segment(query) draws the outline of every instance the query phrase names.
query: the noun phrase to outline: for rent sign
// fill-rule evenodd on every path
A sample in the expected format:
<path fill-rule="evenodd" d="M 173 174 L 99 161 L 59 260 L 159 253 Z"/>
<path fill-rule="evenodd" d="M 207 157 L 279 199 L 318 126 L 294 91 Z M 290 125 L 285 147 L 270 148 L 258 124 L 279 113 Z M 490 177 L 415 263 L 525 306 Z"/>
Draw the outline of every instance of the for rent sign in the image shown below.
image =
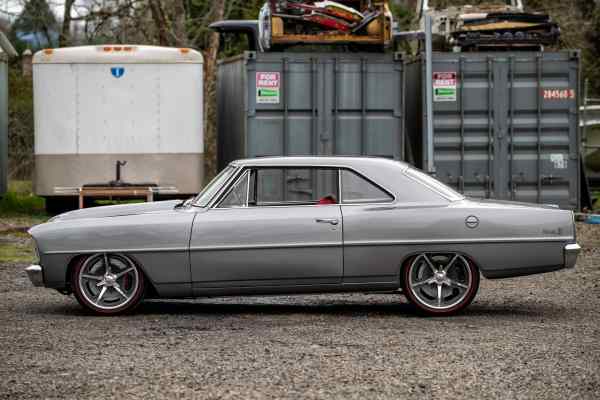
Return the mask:
<path fill-rule="evenodd" d="M 256 72 L 256 100 L 257 104 L 278 104 L 280 100 L 280 72 Z"/>
<path fill-rule="evenodd" d="M 457 83 L 456 72 L 433 72 L 433 99 L 435 102 L 450 101 L 456 101 Z"/>

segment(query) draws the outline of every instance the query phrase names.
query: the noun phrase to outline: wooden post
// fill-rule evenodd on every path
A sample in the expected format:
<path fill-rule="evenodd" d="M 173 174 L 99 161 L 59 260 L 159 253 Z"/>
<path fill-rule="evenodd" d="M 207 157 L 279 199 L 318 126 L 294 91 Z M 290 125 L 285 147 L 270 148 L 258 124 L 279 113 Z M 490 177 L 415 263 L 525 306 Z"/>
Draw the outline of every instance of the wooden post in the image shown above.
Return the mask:
<path fill-rule="evenodd" d="M 79 209 L 83 209 L 84 207 L 84 194 L 82 189 L 80 187 L 79 192 Z"/>
<path fill-rule="evenodd" d="M 32 53 L 30 49 L 26 49 L 22 54 L 22 73 L 24 77 L 31 77 L 32 75 Z"/>

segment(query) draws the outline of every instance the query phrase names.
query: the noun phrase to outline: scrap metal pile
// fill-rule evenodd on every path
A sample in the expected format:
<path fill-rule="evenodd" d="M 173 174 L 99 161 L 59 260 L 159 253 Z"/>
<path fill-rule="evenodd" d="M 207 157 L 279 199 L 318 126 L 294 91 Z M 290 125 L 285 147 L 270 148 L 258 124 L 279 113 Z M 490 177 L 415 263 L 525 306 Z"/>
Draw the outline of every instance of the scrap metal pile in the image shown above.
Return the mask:
<path fill-rule="evenodd" d="M 263 48 L 268 49 L 274 44 L 309 43 L 355 43 L 388 44 L 391 38 L 392 15 L 389 9 L 387 0 L 381 1 L 348 0 L 338 1 L 270 0 L 265 3 L 259 14 L 259 38 Z"/>
<path fill-rule="evenodd" d="M 553 22 L 547 14 L 530 12 L 525 12 L 521 0 L 509 0 L 500 3 L 490 0 L 474 5 L 469 4 L 438 9 L 434 7 L 430 8 L 427 1 L 424 1 L 421 9 L 422 15 L 426 13 L 432 16 L 433 20 L 432 30 L 434 34 L 442 35 L 450 46 L 457 47 L 464 49 L 488 47 L 512 48 L 517 47 L 538 47 L 556 44 L 561 33 L 557 23 Z"/>

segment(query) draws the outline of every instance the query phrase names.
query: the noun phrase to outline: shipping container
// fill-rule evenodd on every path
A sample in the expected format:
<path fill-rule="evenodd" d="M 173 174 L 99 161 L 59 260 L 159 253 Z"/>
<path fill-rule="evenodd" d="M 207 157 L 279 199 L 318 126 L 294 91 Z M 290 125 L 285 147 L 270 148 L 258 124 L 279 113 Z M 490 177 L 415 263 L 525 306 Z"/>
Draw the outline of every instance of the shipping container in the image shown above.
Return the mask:
<path fill-rule="evenodd" d="M 36 194 L 47 198 L 47 204 L 74 196 L 70 189 L 92 184 L 102 186 L 117 181 L 116 164 L 121 161 L 120 179 L 128 184 L 164 187 L 173 187 L 182 196 L 195 194 L 201 189 L 204 181 L 203 108 L 203 58 L 199 52 L 189 49 L 131 45 L 104 45 L 41 50 L 33 56 L 34 111 L 35 115 L 35 168 L 34 189 Z"/>
<path fill-rule="evenodd" d="M 429 169 L 428 156 L 433 155 L 433 171 L 438 179 L 468 195 L 479 197 L 556 204 L 563 208 L 579 209 L 580 162 L 578 121 L 579 73 L 580 56 L 577 51 L 551 52 L 433 53 L 432 64 L 433 143 L 428 143 L 427 134 L 426 64 L 423 58 L 407 66 L 410 98 L 421 98 L 420 104 L 408 104 L 408 135 L 411 137 L 417 165 L 425 170 Z"/>
<path fill-rule="evenodd" d="M 8 63 L 8 57 L 6 53 L 0 50 L 0 198 L 7 192 L 8 167 Z"/>
<path fill-rule="evenodd" d="M 219 62 L 217 88 L 218 112 L 218 155 L 220 168 L 237 158 L 286 155 L 363 155 L 378 156 L 401 160 L 405 159 L 404 114 L 404 67 L 402 57 L 398 54 L 367 53 L 266 53 L 246 52 L 238 56 Z"/>

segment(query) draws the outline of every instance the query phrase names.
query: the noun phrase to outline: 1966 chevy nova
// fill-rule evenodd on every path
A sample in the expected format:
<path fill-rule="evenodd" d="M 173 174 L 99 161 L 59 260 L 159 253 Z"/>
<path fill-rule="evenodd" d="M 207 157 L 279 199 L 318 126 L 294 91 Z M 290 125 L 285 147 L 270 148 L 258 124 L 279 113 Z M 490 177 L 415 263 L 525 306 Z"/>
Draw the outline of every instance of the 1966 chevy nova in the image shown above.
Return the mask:
<path fill-rule="evenodd" d="M 479 287 L 480 273 L 487 278 L 502 278 L 539 273 L 574 267 L 580 247 L 576 243 L 573 213 L 550 206 L 468 199 L 426 174 L 404 163 L 377 158 L 325 157 L 280 157 L 233 161 L 195 199 L 111 206 L 78 210 L 59 215 L 29 231 L 38 247 L 39 263 L 26 268 L 33 285 L 54 288 L 65 294 L 73 293 L 83 306 L 99 314 L 116 314 L 132 310 L 145 297 L 175 298 L 209 296 L 287 294 L 361 291 L 401 291 L 417 309 L 427 314 L 446 315 L 462 310 L 473 300 Z"/>

